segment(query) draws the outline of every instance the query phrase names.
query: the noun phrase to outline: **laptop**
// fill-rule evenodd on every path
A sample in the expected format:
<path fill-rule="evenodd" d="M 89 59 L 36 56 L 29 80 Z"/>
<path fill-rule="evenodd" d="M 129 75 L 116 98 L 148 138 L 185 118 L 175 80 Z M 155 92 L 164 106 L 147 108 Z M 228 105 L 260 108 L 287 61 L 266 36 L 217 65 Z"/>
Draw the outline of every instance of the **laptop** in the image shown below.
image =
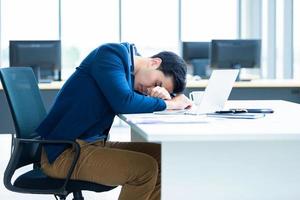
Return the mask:
<path fill-rule="evenodd" d="M 194 115 L 212 113 L 223 110 L 225 104 L 228 99 L 234 83 L 236 81 L 239 71 L 238 69 L 226 69 L 224 70 L 213 70 L 202 98 L 200 104 L 197 106 L 193 106 L 193 109 L 179 110 L 169 110 L 154 112 L 156 114 L 190 114 Z"/>

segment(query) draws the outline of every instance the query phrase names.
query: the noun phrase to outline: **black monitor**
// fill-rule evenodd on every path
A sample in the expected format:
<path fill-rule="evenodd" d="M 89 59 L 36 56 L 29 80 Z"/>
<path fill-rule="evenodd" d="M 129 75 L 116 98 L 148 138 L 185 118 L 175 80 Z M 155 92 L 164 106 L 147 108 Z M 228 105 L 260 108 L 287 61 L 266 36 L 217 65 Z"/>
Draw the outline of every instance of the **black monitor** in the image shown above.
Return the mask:
<path fill-rule="evenodd" d="M 188 63 L 192 65 L 193 69 L 193 73 L 194 75 L 198 75 L 202 78 L 207 78 L 207 73 L 209 62 L 209 54 L 210 42 L 194 42 L 188 41 L 190 42 L 183 42 L 182 45 L 182 55 L 184 60 Z"/>
<path fill-rule="evenodd" d="M 38 81 L 40 82 L 57 80 L 61 80 L 61 40 L 49 40 L 21 41 L 9 41 L 9 52 L 10 66 L 16 67 L 21 66 L 28 66 L 32 67 Z"/>
<path fill-rule="evenodd" d="M 251 68 L 259 68 L 261 59 L 261 40 L 212 40 L 211 45 L 211 56 L 210 67 L 213 69 L 230 69 Z"/>
<path fill-rule="evenodd" d="M 182 45 L 182 51 L 183 59 L 188 62 L 194 59 L 208 59 L 209 57 L 209 50 L 210 42 L 183 42 Z"/>

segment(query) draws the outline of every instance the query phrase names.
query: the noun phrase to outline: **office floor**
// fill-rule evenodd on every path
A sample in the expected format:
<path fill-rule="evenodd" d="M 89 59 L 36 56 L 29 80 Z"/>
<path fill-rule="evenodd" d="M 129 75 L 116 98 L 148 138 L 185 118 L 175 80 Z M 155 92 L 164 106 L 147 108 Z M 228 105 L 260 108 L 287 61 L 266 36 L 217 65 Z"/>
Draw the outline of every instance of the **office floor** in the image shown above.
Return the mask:
<path fill-rule="evenodd" d="M 53 195 L 39 195 L 23 194 L 11 192 L 6 189 L 3 184 L 3 177 L 4 171 L 9 159 L 10 153 L 11 136 L 7 134 L 0 134 L 0 191 L 0 199 L 21 200 L 19 199 L 38 200 L 42 199 L 47 200 L 51 200 L 55 199 Z M 115 141 L 130 141 L 130 131 L 129 127 L 123 124 L 119 124 L 117 121 L 117 125 L 113 126 L 111 130 L 110 136 L 110 140 Z M 84 198 L 91 200 L 117 200 L 121 187 L 117 187 L 117 188 L 111 191 L 104 193 L 87 192 L 83 192 Z M 26 167 L 21 169 L 17 173 L 21 173 L 30 169 L 30 167 Z M 67 199 L 69 200 L 73 199 L 73 195 L 69 195 Z"/>

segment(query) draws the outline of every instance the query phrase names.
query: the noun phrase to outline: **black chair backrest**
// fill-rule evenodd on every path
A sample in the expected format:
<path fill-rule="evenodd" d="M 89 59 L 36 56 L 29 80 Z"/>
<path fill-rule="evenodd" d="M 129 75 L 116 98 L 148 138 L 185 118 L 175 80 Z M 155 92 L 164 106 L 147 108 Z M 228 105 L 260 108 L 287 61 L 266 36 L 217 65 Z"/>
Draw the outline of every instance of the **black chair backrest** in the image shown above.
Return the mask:
<path fill-rule="evenodd" d="M 38 136 L 35 130 L 37 127 L 46 116 L 46 112 L 34 74 L 30 67 L 11 67 L 9 68 L 0 68 L 0 76 L 3 88 L 6 95 L 7 99 L 13 119 L 15 127 L 16 134 L 16 138 L 28 139 L 37 138 Z M 29 144 L 23 149 L 20 160 L 19 167 L 23 166 L 27 164 L 34 163 L 39 161 L 40 151 L 39 145 L 35 144 Z"/>

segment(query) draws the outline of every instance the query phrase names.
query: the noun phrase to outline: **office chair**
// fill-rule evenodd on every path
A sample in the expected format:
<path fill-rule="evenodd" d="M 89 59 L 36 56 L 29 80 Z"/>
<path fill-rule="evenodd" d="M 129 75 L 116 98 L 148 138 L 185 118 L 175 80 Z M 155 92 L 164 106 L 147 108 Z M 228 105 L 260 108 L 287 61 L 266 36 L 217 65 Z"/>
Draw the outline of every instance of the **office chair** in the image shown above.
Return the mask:
<path fill-rule="evenodd" d="M 0 68 L 0 76 L 3 87 L 13 118 L 16 134 L 13 145 L 13 153 L 6 168 L 4 175 L 4 184 L 7 189 L 16 192 L 38 194 L 53 194 L 57 200 L 58 198 L 65 200 L 68 195 L 73 192 L 74 200 L 84 200 L 81 190 L 100 192 L 108 191 L 116 187 L 103 185 L 85 181 L 71 180 L 70 178 L 74 169 L 79 156 L 80 150 L 79 144 L 74 141 L 58 140 L 42 140 L 35 131 L 37 127 L 47 114 L 44 106 L 34 74 L 31 68 L 27 67 L 11 67 L 9 68 Z M 40 167 L 41 144 L 67 144 L 75 148 L 75 154 L 73 162 L 65 179 L 58 179 L 49 177 L 43 173 Z M 33 164 L 33 169 L 17 177 L 13 184 L 12 182 L 12 177 L 17 169 L 29 164 Z"/>

